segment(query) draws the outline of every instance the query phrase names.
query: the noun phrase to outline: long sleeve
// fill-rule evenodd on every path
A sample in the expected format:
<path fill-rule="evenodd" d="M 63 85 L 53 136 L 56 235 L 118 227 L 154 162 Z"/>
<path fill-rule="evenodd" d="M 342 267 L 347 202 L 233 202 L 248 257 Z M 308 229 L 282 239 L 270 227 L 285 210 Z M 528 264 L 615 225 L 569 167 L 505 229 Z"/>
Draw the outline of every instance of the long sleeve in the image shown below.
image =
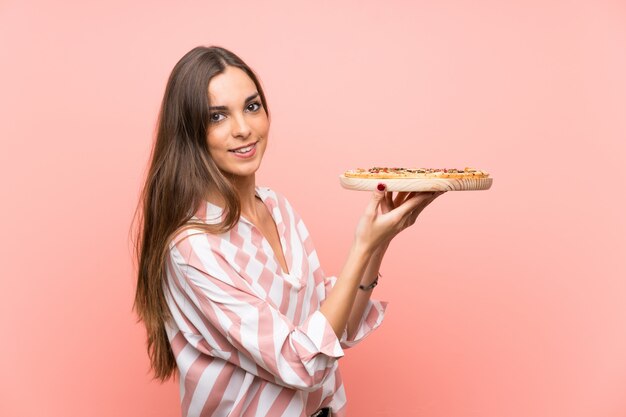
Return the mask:
<path fill-rule="evenodd" d="M 369 299 L 354 337 L 350 339 L 347 335 L 347 328 L 343 333 L 340 342 L 341 347 L 345 349 L 352 347 L 361 341 L 372 332 L 379 327 L 383 320 L 385 311 L 388 303 L 385 301 L 381 301 L 373 299 Z M 327 295 L 332 290 L 337 280 L 337 276 L 328 276 L 325 280 L 325 287 Z"/>
<path fill-rule="evenodd" d="M 304 243 L 304 247 L 310 267 L 314 272 L 317 281 L 324 284 L 319 286 L 322 288 L 321 300 L 325 299 L 335 285 L 337 278 L 336 276 L 326 276 L 320 264 L 317 253 L 315 249 L 313 241 L 305 224 L 297 212 L 290 207 L 290 212 L 292 212 L 294 217 L 294 221 L 297 226 L 298 232 Z M 349 348 L 355 345 L 362 340 L 374 330 L 380 326 L 384 317 L 384 313 L 388 303 L 387 302 L 370 299 L 366 307 L 358 328 L 353 338 L 349 339 L 347 335 L 347 329 L 345 329 L 340 340 L 340 344 L 342 348 Z"/>
<path fill-rule="evenodd" d="M 296 325 L 268 300 L 261 298 L 251 285 L 213 246 L 215 242 L 206 235 L 191 235 L 170 248 L 165 293 L 173 318 L 185 339 L 202 353 L 228 361 L 259 377 L 283 386 L 308 391 L 317 389 L 332 371 L 335 360 L 344 355 L 340 342 L 326 318 L 319 310 L 315 310 L 301 324 Z"/>

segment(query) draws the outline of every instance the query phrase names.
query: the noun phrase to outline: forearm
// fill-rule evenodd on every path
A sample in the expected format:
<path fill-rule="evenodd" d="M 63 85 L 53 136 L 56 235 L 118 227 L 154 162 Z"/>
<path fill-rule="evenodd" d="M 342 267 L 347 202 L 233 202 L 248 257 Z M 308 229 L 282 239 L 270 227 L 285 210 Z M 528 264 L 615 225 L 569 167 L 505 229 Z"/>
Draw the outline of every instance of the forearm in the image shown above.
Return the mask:
<path fill-rule="evenodd" d="M 328 320 L 338 338 L 341 338 L 349 320 L 359 285 L 367 267 L 370 257 L 370 250 L 364 246 L 355 242 L 351 247 L 346 261 L 342 270 L 332 290 L 322 304 L 320 311 Z"/>
<path fill-rule="evenodd" d="M 364 313 L 366 307 L 373 291 L 373 289 L 367 290 L 358 289 L 358 290 L 350 315 L 347 326 L 348 338 L 350 339 L 354 337 Z M 376 278 L 379 272 L 382 261 L 388 245 L 387 244 L 380 247 L 371 255 L 360 284 L 366 287 L 372 283 Z"/>

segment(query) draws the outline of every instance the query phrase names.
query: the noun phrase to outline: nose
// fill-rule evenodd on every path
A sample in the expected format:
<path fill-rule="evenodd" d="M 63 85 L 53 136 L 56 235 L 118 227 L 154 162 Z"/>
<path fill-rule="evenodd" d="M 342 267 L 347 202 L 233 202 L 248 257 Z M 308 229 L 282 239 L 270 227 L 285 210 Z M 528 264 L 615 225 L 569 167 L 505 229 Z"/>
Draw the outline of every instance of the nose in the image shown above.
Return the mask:
<path fill-rule="evenodd" d="M 244 115 L 236 115 L 231 118 L 232 122 L 231 128 L 233 137 L 239 137 L 244 139 L 251 135 L 251 129 L 249 125 L 245 119 Z"/>

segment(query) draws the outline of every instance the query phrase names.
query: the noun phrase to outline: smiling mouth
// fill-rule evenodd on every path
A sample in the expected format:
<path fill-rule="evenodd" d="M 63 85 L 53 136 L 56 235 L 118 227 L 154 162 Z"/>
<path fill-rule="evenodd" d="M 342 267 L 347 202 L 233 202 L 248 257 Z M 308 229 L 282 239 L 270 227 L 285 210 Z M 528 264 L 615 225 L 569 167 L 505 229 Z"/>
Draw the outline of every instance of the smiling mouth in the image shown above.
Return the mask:
<path fill-rule="evenodd" d="M 238 148 L 231 150 L 229 150 L 229 152 L 238 153 L 246 153 L 250 151 L 255 148 L 258 142 L 258 141 L 251 144 Z"/>

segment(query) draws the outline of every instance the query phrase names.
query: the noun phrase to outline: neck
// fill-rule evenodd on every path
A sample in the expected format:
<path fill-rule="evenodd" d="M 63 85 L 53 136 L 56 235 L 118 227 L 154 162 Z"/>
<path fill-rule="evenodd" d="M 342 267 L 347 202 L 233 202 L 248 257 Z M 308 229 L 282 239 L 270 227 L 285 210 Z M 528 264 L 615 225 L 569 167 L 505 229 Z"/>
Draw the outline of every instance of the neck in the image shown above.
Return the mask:
<path fill-rule="evenodd" d="M 236 177 L 231 179 L 232 182 L 239 196 L 241 207 L 241 214 L 247 219 L 254 221 L 258 218 L 258 202 L 255 193 L 255 176 L 253 175 L 245 177 Z"/>
<path fill-rule="evenodd" d="M 246 177 L 228 177 L 234 186 L 239 198 L 241 207 L 241 215 L 253 222 L 259 218 L 258 210 L 259 206 L 255 193 L 255 175 L 253 174 Z M 213 199 L 209 198 L 210 202 L 224 208 L 225 202 L 218 193 L 211 193 L 214 197 Z"/>

